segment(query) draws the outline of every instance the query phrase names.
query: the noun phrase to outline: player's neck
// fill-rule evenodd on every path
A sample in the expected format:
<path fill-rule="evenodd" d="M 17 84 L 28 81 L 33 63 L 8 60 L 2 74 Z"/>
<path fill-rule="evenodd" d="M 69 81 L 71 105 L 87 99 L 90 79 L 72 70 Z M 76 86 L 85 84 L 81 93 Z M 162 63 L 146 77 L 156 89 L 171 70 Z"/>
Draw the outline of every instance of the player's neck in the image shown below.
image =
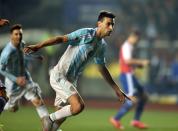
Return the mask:
<path fill-rule="evenodd" d="M 101 32 L 99 28 L 97 28 L 96 33 L 97 40 L 98 39 L 102 39 L 103 37 Z"/>
<path fill-rule="evenodd" d="M 131 39 L 127 39 L 127 42 L 132 45 L 134 45 L 133 41 Z"/>
<path fill-rule="evenodd" d="M 16 44 L 15 42 L 11 41 L 12 46 L 14 46 L 16 48 L 20 48 L 20 44 Z"/>

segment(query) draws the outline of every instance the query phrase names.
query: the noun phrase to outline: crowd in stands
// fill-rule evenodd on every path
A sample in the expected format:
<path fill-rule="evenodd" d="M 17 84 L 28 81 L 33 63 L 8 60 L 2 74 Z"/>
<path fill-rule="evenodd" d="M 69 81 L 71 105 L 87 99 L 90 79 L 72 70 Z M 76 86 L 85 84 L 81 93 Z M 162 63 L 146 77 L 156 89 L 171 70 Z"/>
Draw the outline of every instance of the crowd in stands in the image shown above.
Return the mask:
<path fill-rule="evenodd" d="M 177 39 L 178 35 L 177 27 L 178 19 L 177 15 L 178 9 L 178 1 L 176 0 L 119 0 L 119 3 L 118 3 L 120 11 L 118 13 L 120 25 L 120 32 L 123 33 L 127 33 L 132 28 L 138 28 L 142 30 L 144 34 L 145 37 L 149 39 L 154 39 L 156 38 L 173 40 Z"/>

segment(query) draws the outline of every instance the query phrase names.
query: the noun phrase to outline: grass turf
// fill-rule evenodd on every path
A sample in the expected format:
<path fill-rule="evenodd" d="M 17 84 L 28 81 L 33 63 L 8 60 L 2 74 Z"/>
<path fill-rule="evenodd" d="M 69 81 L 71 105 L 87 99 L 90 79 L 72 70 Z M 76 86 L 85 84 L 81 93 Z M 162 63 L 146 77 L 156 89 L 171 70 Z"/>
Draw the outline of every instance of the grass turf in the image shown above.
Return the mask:
<path fill-rule="evenodd" d="M 116 113 L 116 109 L 99 109 L 87 108 L 86 110 L 77 116 L 71 117 L 70 117 L 61 127 L 63 131 L 118 131 L 108 122 L 108 118 Z M 0 117 L 0 131 L 41 131 L 41 124 L 36 112 L 34 108 L 30 107 L 20 107 L 20 110 L 16 113 L 7 112 L 3 112 Z M 145 111 L 141 120 L 149 124 L 150 128 L 145 131 L 178 131 L 178 113 L 176 112 L 154 111 Z M 134 128 L 129 125 L 130 121 L 133 116 L 133 111 L 130 111 L 122 120 L 122 122 L 125 127 L 125 131 L 137 131 L 139 130 Z M 52 112 L 52 108 L 49 108 L 50 112 Z"/>

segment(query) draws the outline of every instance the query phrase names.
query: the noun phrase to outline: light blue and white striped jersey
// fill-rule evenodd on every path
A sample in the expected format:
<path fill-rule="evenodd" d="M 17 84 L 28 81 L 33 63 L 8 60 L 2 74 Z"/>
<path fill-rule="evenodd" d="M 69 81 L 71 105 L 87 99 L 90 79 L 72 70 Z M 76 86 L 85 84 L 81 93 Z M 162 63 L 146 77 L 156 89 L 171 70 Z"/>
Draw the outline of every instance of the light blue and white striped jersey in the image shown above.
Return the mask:
<path fill-rule="evenodd" d="M 105 55 L 106 41 L 105 43 L 104 39 L 98 39 L 96 36 L 96 32 L 97 28 L 82 28 L 84 29 L 80 29 L 69 34 L 67 34 L 68 42 L 69 46 L 68 47 L 59 61 L 57 65 L 53 68 L 54 71 L 59 73 L 60 77 L 65 77 L 72 82 L 75 82 L 78 78 L 79 76 L 82 72 L 85 66 L 88 62 L 90 60 L 94 58 L 96 64 L 105 64 L 105 58 L 104 53 Z"/>
<path fill-rule="evenodd" d="M 30 76 L 28 71 L 26 70 L 25 63 L 24 55 L 23 50 L 24 43 L 19 44 L 21 45 L 20 49 L 18 49 L 15 47 L 13 45 L 10 41 L 5 47 L 2 52 L 0 58 L 0 74 L 14 82 L 16 82 L 16 80 L 18 76 L 26 76 L 27 79 L 30 79 Z"/>

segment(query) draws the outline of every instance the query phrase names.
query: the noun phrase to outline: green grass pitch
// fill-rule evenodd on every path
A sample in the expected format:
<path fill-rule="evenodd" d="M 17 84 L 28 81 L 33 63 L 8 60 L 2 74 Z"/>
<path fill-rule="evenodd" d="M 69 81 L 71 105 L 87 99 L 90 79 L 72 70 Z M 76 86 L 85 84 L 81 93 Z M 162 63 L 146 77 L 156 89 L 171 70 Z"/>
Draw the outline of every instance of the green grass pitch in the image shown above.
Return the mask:
<path fill-rule="evenodd" d="M 71 117 L 70 117 L 61 127 L 63 131 L 118 131 L 108 122 L 108 118 L 116 113 L 116 109 L 99 109 L 87 108 L 86 110 L 77 116 Z M 41 125 L 40 120 L 38 117 L 35 109 L 31 107 L 20 107 L 20 110 L 16 113 L 7 112 L 3 112 L 0 117 L 0 131 L 41 131 Z M 146 122 L 151 127 L 148 129 L 145 130 L 147 131 L 178 131 L 178 112 L 155 111 L 154 111 L 145 111 L 142 118 L 142 121 Z M 133 111 L 130 111 L 122 120 L 122 122 L 125 127 L 125 131 L 138 131 L 140 130 L 134 128 L 129 125 L 130 121 L 133 116 Z M 52 112 L 52 108 L 49 108 L 50 112 Z"/>

